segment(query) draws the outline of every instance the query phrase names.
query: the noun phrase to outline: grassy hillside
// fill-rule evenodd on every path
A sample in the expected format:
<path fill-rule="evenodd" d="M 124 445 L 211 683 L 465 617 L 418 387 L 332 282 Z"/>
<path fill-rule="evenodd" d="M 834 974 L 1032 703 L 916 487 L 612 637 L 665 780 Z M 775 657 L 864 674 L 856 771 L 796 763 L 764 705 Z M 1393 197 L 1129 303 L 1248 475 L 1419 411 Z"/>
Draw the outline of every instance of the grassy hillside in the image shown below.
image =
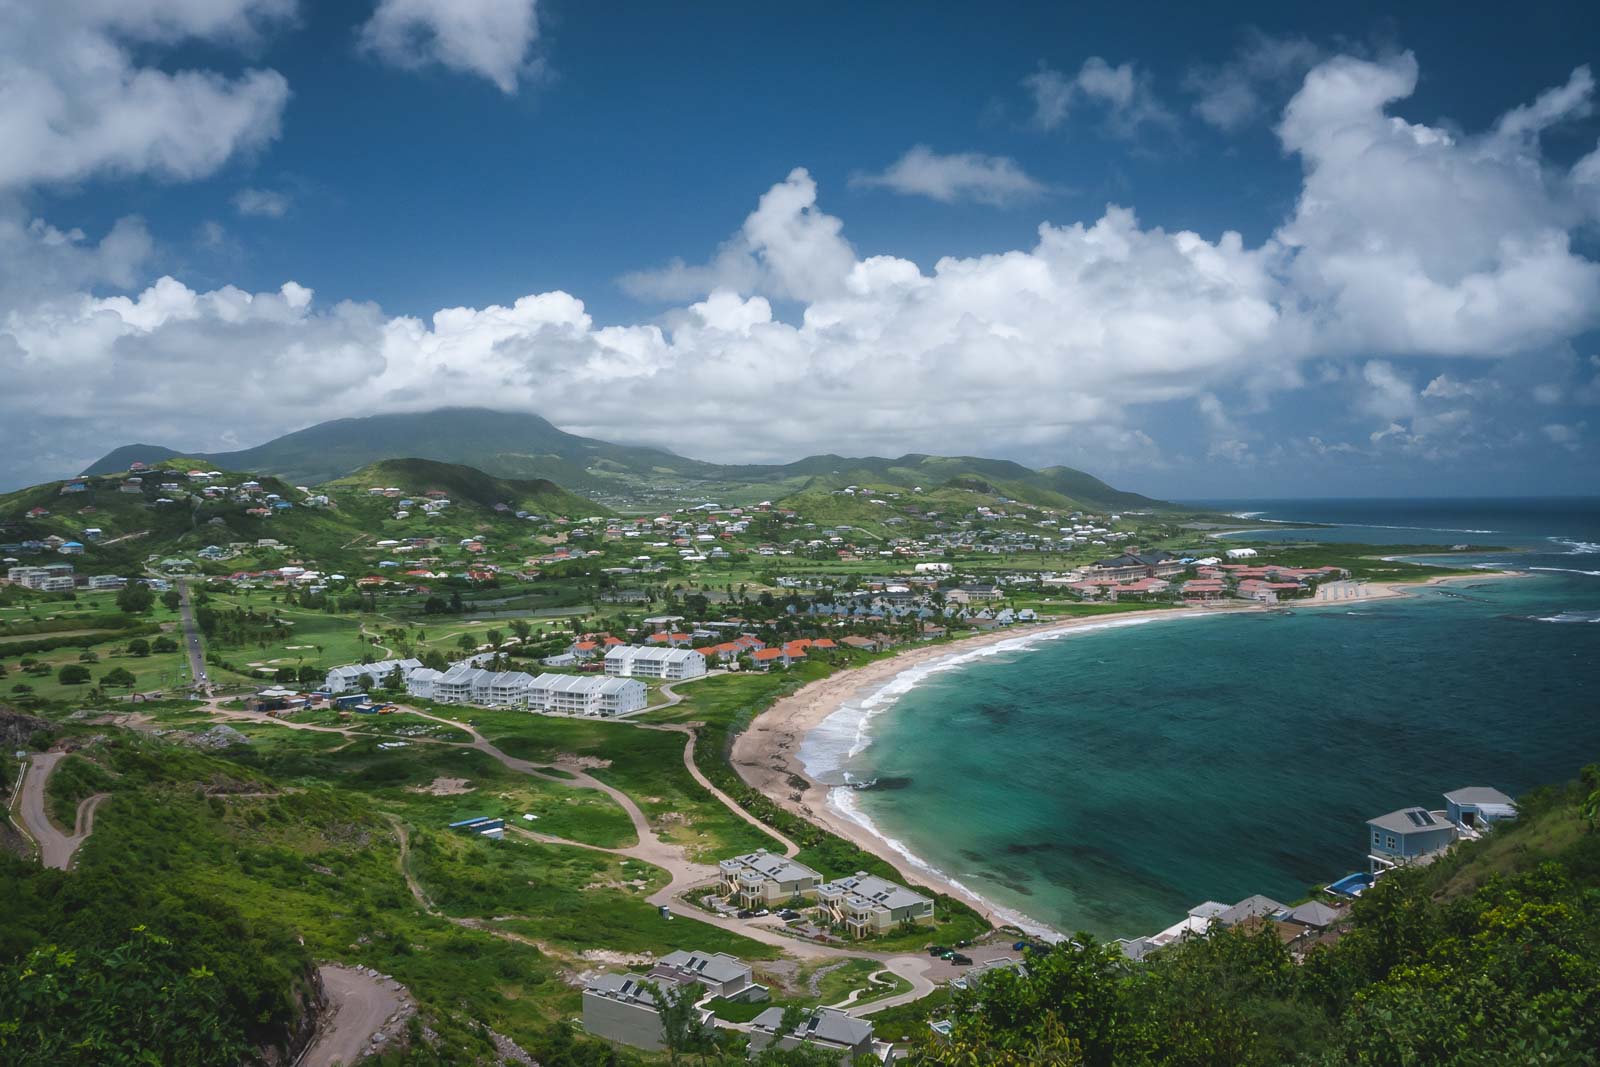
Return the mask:
<path fill-rule="evenodd" d="M 363 493 L 371 487 L 398 487 L 412 494 L 424 495 L 439 490 L 452 500 L 492 510 L 499 505 L 543 515 L 576 518 L 611 514 L 610 510 L 593 501 L 568 491 L 546 479 L 502 479 L 468 466 L 413 458 L 382 460 L 318 487 L 321 491 L 343 496 L 350 491 Z"/>
<path fill-rule="evenodd" d="M 81 574 L 141 573 L 151 562 L 174 556 L 192 556 L 207 545 L 253 544 L 266 538 L 286 547 L 229 555 L 226 570 L 246 569 L 299 557 L 314 559 L 327 569 L 363 568 L 373 541 L 422 533 L 436 537 L 493 536 L 502 543 L 528 536 L 528 523 L 515 517 L 518 509 L 541 516 L 578 518 L 609 514 L 608 509 L 545 480 L 500 480 L 468 467 L 422 460 L 386 460 L 312 491 L 275 476 L 226 471 L 213 482 L 187 482 L 180 473 L 206 461 L 171 459 L 142 472 L 143 486 L 125 493 L 120 475 L 48 483 L 0 496 L 0 543 L 17 543 L 55 536 L 84 543 L 86 552 L 76 557 L 50 553 L 28 556 L 25 563 L 71 562 Z M 395 519 L 397 501 L 367 493 L 372 486 L 393 487 L 420 498 L 433 489 L 446 494 L 452 506 L 437 519 L 424 522 L 420 512 L 409 522 Z M 248 501 L 231 492 L 209 499 L 203 493 L 210 486 L 238 487 L 253 479 L 260 485 Z M 256 515 L 271 496 L 292 505 Z M 331 506 L 313 506 L 313 496 L 327 495 Z M 63 493 L 68 484 L 82 484 L 82 491 Z M 176 489 L 162 489 L 173 478 Z"/>
<path fill-rule="evenodd" d="M 956 1023 L 951 1042 L 934 1042 L 912 1021 L 923 1045 L 907 1062 L 928 1067 L 962 1064 L 1277 1065 L 1405 1064 L 1414 1067 L 1593 1065 L 1600 1060 L 1600 841 L 1589 805 L 1600 801 L 1600 767 L 1590 767 L 1584 783 L 1538 792 L 1520 800 L 1521 818 L 1480 842 L 1463 845 L 1434 865 L 1392 872 L 1358 900 L 1337 941 L 1313 948 L 1297 967 L 1271 928 L 1253 933 L 1241 926 L 1180 942 L 1135 966 L 1125 963 L 1118 948 L 1083 939 L 1030 959 L 1028 975 L 997 974 L 944 1009 Z"/>

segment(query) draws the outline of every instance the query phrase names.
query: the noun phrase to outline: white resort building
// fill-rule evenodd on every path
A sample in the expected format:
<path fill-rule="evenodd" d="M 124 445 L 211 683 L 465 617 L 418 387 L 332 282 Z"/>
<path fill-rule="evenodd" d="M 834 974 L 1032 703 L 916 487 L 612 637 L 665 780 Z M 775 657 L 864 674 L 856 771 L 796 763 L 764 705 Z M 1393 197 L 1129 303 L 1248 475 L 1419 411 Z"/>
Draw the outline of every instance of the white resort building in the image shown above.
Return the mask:
<path fill-rule="evenodd" d="M 703 676 L 706 672 L 705 657 L 692 649 L 618 645 L 608 650 L 605 656 L 605 674 L 616 677 L 648 677 L 669 680 L 679 680 Z"/>
<path fill-rule="evenodd" d="M 379 688 L 398 667 L 403 678 L 408 678 L 412 672 L 422 667 L 421 660 L 409 658 L 365 664 L 355 664 L 336 667 L 329 670 L 324 685 L 327 690 L 335 695 L 353 691 L 362 688 L 361 679 L 365 677 L 370 679 L 369 688 Z"/>
<path fill-rule="evenodd" d="M 603 717 L 622 716 L 642 709 L 647 705 L 648 692 L 644 683 L 630 678 L 544 673 L 533 679 L 526 693 L 526 701 L 529 709 Z"/>

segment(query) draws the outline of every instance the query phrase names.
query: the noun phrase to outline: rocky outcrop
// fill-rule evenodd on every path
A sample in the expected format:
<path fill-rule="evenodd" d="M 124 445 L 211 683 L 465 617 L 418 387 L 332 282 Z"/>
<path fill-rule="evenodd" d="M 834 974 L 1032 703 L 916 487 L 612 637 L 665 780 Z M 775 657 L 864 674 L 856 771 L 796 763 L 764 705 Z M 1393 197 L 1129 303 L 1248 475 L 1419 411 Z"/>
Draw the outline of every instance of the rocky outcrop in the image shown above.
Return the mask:
<path fill-rule="evenodd" d="M 326 1007 L 327 999 L 320 972 L 315 966 L 308 966 L 302 977 L 298 995 L 295 1021 L 280 1041 L 269 1046 L 257 1047 L 256 1060 L 267 1067 L 287 1067 L 297 1062 L 315 1038 L 318 1030 L 318 1021 Z"/>
<path fill-rule="evenodd" d="M 202 733 L 189 735 L 185 738 L 185 742 L 195 747 L 213 751 L 221 750 L 242 744 L 251 744 L 250 740 L 246 735 L 234 728 L 225 724 L 219 724 Z"/>
<path fill-rule="evenodd" d="M 53 735 L 55 727 L 48 720 L 24 714 L 4 705 L 0 705 L 0 753 L 9 753 L 29 747 L 29 741 L 38 734 Z"/>

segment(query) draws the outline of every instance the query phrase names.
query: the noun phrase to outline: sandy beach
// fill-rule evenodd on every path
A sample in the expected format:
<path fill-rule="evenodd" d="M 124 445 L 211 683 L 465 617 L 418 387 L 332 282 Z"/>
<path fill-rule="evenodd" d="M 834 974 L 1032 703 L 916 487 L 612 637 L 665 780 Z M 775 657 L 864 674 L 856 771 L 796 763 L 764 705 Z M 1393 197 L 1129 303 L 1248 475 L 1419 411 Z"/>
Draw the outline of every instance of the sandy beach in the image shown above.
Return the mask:
<path fill-rule="evenodd" d="M 811 779 L 799 757 L 804 737 L 848 702 L 883 687 L 900 674 L 938 660 L 1005 642 L 1136 620 L 1174 619 L 1325 606 L 1339 606 L 1409 596 L 1419 587 L 1479 579 L 1526 576 L 1516 571 L 1485 571 L 1480 574 L 1435 576 L 1423 582 L 1328 583 L 1314 600 L 1298 600 L 1279 605 L 1233 603 L 1195 608 L 1159 608 L 1077 618 L 1048 620 L 951 641 L 909 646 L 895 655 L 817 681 L 776 702 L 735 739 L 730 762 L 742 779 L 788 810 L 793 811 L 886 860 L 909 882 L 926 886 L 965 901 L 998 925 L 1018 925 L 1037 930 L 1051 929 L 1036 920 L 1003 911 L 967 887 L 924 866 L 914 865 L 885 839 L 843 813 L 829 800 L 833 787 Z"/>

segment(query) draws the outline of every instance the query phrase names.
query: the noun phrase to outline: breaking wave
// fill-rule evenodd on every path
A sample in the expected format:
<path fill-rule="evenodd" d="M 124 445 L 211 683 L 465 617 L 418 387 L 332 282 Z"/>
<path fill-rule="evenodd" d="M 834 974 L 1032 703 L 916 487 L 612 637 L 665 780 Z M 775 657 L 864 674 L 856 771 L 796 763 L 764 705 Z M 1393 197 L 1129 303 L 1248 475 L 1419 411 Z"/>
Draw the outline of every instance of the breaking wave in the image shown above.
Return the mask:
<path fill-rule="evenodd" d="M 1563 554 L 1570 555 L 1585 555 L 1600 554 L 1600 544 L 1560 537 L 1550 537 L 1548 540 L 1555 544 L 1563 546 L 1568 550 Z"/>
<path fill-rule="evenodd" d="M 1600 623 L 1600 611 L 1582 611 L 1571 610 L 1560 612 L 1552 616 L 1541 617 L 1537 616 L 1531 617 L 1532 621 L 1552 623 Z"/>

